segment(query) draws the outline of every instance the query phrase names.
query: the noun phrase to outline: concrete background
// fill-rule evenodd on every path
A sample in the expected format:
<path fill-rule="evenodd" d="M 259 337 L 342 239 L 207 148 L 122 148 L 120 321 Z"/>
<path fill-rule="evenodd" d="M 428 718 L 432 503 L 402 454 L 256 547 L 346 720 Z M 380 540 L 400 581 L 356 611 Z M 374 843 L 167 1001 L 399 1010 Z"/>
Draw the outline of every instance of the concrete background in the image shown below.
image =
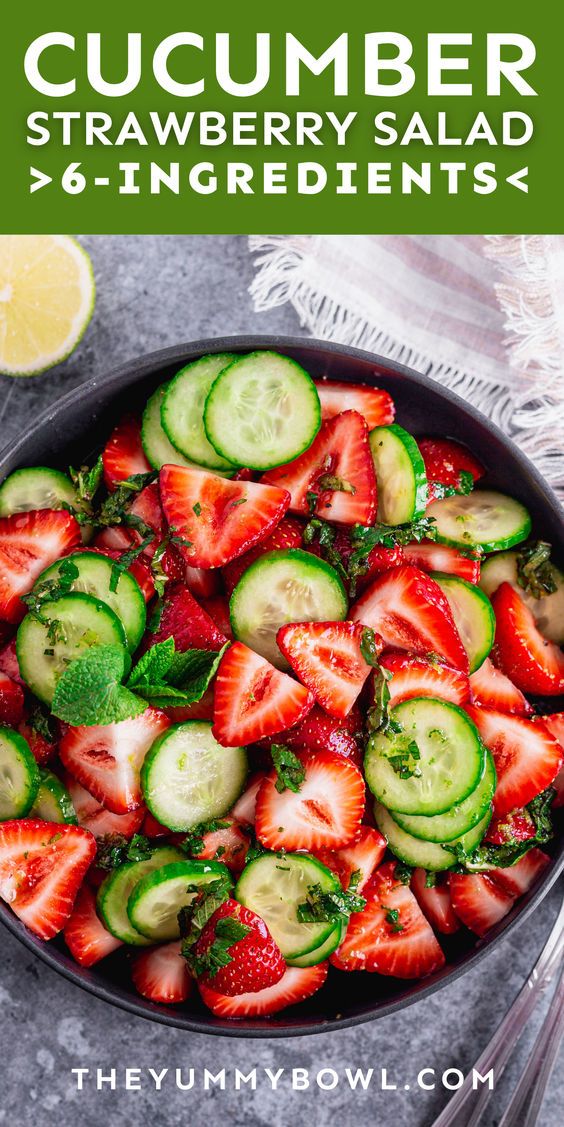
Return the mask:
<path fill-rule="evenodd" d="M 96 1127 L 129 1127 L 143 1122 L 155 1127 L 203 1126 L 219 1118 L 248 1127 L 278 1127 L 305 1122 L 317 1127 L 336 1122 L 347 1127 L 363 1122 L 388 1127 L 427 1127 L 447 1102 L 448 1093 L 440 1087 L 440 1075 L 445 1068 L 471 1069 L 536 959 L 558 910 L 560 895 L 554 888 L 535 914 L 476 969 L 436 995 L 395 1016 L 340 1033 L 271 1042 L 198 1037 L 156 1025 L 115 1010 L 74 987 L 31 956 L 3 928 L 0 968 L 0 1052 L 1 1056 L 0 1123 Z M 253 312 L 247 291 L 253 270 L 244 239 L 232 237 L 97 237 L 83 239 L 93 258 L 98 289 L 95 316 L 75 356 L 57 369 L 31 381 L 0 379 L 0 445 L 11 442 L 31 418 L 72 387 L 128 358 L 183 340 L 237 332 L 302 332 L 295 314 L 289 305 L 260 316 Z M 496 1127 L 509 1091 L 519 1077 L 547 1005 L 546 998 L 525 1029 L 520 1047 L 492 1099 L 481 1127 Z M 286 1073 L 273 1093 L 260 1070 L 337 1068 L 342 1078 L 336 1090 L 323 1092 L 315 1087 L 292 1092 Z M 145 1070 L 195 1068 L 195 1086 L 189 1091 L 179 1091 L 166 1078 L 158 1093 Z M 116 1069 L 116 1088 L 96 1090 L 95 1081 L 86 1077 L 83 1092 L 77 1091 L 72 1068 Z M 539 1120 L 539 1127 L 559 1127 L 562 1121 L 557 1068 Z M 344 1078 L 344 1068 L 374 1068 L 373 1086 L 366 1092 L 351 1092 Z M 227 1068 L 227 1089 L 203 1091 L 203 1068 L 216 1072 Z M 235 1091 L 233 1077 L 236 1067 L 246 1074 L 258 1068 L 258 1090 Z M 437 1069 L 437 1089 L 431 1093 L 416 1090 L 416 1074 L 424 1067 Z M 142 1091 L 125 1091 L 125 1067 L 142 1069 Z M 379 1076 L 384 1067 L 398 1090 L 381 1092 Z"/>

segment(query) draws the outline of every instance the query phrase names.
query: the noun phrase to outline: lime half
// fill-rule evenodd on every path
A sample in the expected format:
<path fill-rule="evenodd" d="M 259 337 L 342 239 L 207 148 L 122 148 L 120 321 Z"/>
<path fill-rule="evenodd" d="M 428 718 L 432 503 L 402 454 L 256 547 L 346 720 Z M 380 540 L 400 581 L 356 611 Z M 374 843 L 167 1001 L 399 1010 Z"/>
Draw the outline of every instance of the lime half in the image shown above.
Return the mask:
<path fill-rule="evenodd" d="M 0 236 L 0 373 L 12 376 L 29 376 L 39 374 L 63 360 L 73 351 L 88 325 L 94 307 L 95 285 L 90 258 L 80 245 L 69 236 L 33 235 Z"/>

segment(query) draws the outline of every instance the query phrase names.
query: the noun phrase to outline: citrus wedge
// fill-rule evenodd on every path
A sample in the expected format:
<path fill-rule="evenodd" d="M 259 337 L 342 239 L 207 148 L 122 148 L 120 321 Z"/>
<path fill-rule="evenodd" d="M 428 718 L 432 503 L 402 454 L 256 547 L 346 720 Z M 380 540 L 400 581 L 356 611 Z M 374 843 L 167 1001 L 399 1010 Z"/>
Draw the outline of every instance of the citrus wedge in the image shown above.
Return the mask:
<path fill-rule="evenodd" d="M 0 373 L 12 376 L 29 376 L 39 374 L 66 358 L 73 350 L 85 331 L 94 308 L 95 288 L 91 262 L 87 254 L 75 240 L 68 236 L 34 235 L 0 235 Z"/>

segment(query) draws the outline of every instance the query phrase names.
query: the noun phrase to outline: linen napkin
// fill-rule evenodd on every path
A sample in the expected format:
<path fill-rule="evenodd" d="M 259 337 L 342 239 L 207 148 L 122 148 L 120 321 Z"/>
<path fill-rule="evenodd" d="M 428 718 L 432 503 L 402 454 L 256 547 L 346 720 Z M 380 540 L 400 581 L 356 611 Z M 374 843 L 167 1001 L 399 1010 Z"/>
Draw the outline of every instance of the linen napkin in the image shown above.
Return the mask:
<path fill-rule="evenodd" d="M 374 351 L 418 369 L 452 389 L 480 409 L 511 435 L 560 495 L 564 498 L 564 238 L 559 236 L 418 236 L 414 235 L 312 236 L 250 236 L 257 272 L 250 289 L 257 312 L 291 301 L 302 323 L 313 336 Z"/>

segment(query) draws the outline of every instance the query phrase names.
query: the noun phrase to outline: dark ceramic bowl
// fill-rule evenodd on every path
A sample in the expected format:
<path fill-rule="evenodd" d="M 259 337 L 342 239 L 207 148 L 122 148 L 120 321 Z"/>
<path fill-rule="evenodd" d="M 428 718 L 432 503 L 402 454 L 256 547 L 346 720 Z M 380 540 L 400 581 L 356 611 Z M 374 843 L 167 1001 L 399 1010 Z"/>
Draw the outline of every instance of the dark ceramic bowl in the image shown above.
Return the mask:
<path fill-rule="evenodd" d="M 401 365 L 355 349 L 308 339 L 238 336 L 183 344 L 129 362 L 102 379 L 94 379 L 71 391 L 33 423 L 24 435 L 0 456 L 0 480 L 20 466 L 39 464 L 58 465 L 80 464 L 103 443 L 121 411 L 142 406 L 153 389 L 194 358 L 210 352 L 246 352 L 267 347 L 295 357 L 313 375 L 382 386 L 394 396 L 399 421 L 409 432 L 443 434 L 465 442 L 487 467 L 485 483 L 520 499 L 531 512 L 535 534 L 549 540 L 564 559 L 564 528 L 558 501 L 528 460 L 500 430 L 460 398 L 424 376 Z M 125 953 L 119 951 L 91 970 L 81 969 L 68 955 L 61 939 L 45 944 L 24 927 L 5 904 L 0 903 L 0 919 L 33 953 L 73 982 L 105 1000 L 139 1016 L 192 1031 L 243 1037 L 274 1037 L 302 1035 L 346 1027 L 387 1015 L 435 992 L 473 966 L 537 906 L 564 866 L 564 836 L 562 832 L 550 847 L 551 862 L 536 885 L 516 903 L 512 911 L 481 941 L 464 931 L 442 941 L 449 962 L 442 971 L 420 982 L 409 982 L 368 974 L 347 974 L 331 969 L 326 985 L 314 998 L 276 1017 L 232 1022 L 216 1019 L 194 997 L 182 1008 L 153 1004 L 137 995 L 131 985 Z"/>

